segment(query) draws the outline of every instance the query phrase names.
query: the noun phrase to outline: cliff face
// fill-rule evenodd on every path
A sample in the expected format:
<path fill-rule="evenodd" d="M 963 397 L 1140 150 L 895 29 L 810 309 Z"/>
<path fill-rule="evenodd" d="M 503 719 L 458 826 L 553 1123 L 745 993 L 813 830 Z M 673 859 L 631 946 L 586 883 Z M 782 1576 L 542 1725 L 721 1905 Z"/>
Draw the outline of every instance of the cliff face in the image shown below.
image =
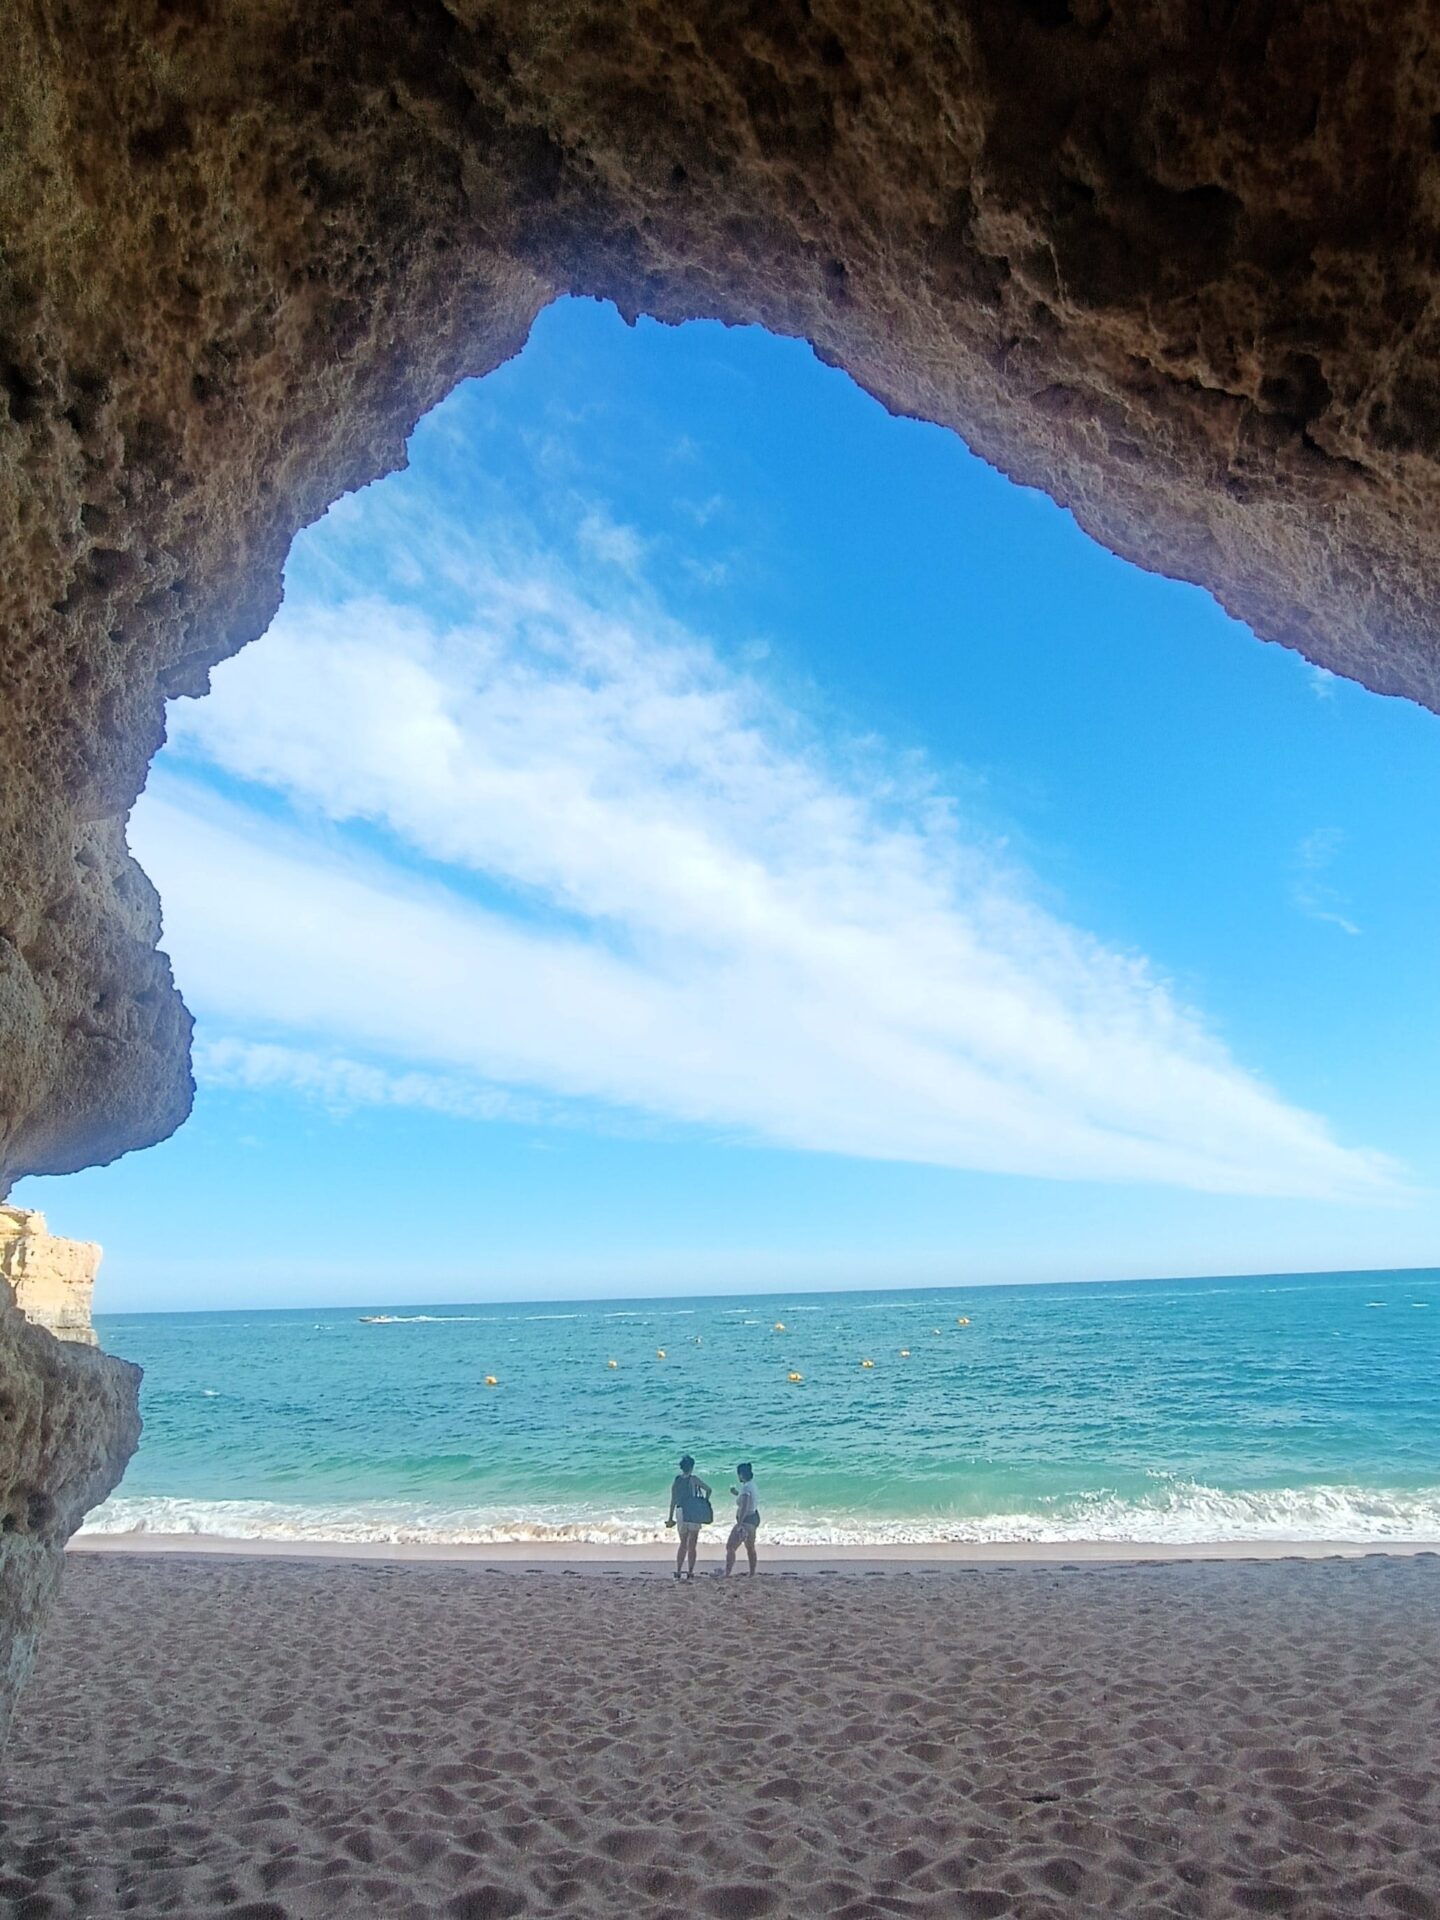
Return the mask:
<path fill-rule="evenodd" d="M 60 1580 L 64 1544 L 89 1509 L 101 1502 L 118 1482 L 139 1438 L 139 1367 L 82 1345 L 61 1342 L 18 1312 L 8 1284 L 0 1279 L 0 1745 L 17 1695 L 32 1666 L 39 1627 Z"/>
<path fill-rule="evenodd" d="M 47 1329 L 58 1338 L 89 1345 L 98 1344 L 90 1316 L 93 1292 L 102 1253 L 98 1244 L 65 1239 L 48 1233 L 44 1214 L 0 1205 L 0 1276 L 11 1285 L 16 1305 L 29 1321 Z"/>
<path fill-rule="evenodd" d="M 0 1205 L 0 1745 L 20 1686 L 30 1670 L 41 1620 L 59 1582 L 65 1541 L 92 1507 L 117 1484 L 139 1438 L 138 1367 L 98 1352 L 89 1312 L 101 1248 L 48 1234 L 43 1214 Z"/>

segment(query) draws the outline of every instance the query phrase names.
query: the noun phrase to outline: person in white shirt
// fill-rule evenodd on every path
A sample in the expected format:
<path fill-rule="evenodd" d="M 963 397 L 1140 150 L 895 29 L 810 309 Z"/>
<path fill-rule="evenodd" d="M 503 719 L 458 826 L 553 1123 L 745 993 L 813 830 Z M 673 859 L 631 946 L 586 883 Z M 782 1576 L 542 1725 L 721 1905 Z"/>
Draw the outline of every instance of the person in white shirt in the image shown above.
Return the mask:
<path fill-rule="evenodd" d="M 740 1485 L 730 1488 L 737 1501 L 735 1523 L 727 1540 L 725 1570 L 727 1577 L 733 1571 L 739 1549 L 743 1546 L 748 1559 L 750 1575 L 755 1575 L 757 1568 L 756 1540 L 760 1516 L 757 1493 L 751 1462 L 738 1463 L 736 1474 Z"/>

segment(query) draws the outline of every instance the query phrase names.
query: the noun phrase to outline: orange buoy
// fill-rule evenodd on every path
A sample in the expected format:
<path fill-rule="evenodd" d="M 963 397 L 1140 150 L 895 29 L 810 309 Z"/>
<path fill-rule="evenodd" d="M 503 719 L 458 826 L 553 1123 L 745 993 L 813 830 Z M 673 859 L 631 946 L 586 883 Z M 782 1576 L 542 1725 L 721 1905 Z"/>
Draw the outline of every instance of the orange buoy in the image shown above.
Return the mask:
<path fill-rule="evenodd" d="M 804 1378 L 803 1374 L 797 1371 L 791 1370 L 788 1375 L 788 1380 L 792 1383 L 802 1383 Z"/>

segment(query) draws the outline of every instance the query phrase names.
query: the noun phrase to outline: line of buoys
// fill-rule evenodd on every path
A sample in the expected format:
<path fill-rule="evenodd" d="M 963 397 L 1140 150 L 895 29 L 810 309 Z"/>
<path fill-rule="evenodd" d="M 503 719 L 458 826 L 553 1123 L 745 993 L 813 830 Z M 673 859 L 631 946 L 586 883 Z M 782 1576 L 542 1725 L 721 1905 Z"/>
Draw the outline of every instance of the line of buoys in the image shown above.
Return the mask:
<path fill-rule="evenodd" d="M 804 1374 L 792 1369 L 787 1375 L 788 1382 L 795 1384 L 803 1384 Z M 484 1383 L 487 1388 L 499 1387 L 498 1376 L 485 1375 Z M 873 1370 L 876 1364 L 872 1358 L 862 1357 L 860 1364 L 862 1369 Z M 606 1370 L 619 1370 L 619 1361 L 613 1357 L 606 1360 Z M 956 1322 L 957 1327 L 968 1327 L 971 1323 L 969 1316 L 958 1316 Z M 664 1361 L 667 1357 L 667 1349 L 656 1348 L 656 1358 Z M 911 1348 L 901 1348 L 898 1356 L 907 1359 L 911 1357 Z M 776 1322 L 774 1331 L 785 1331 L 784 1323 Z M 697 1346 L 703 1344 L 702 1337 L 696 1336 L 694 1342 Z M 931 1329 L 932 1335 L 940 1336 L 941 1328 Z"/>

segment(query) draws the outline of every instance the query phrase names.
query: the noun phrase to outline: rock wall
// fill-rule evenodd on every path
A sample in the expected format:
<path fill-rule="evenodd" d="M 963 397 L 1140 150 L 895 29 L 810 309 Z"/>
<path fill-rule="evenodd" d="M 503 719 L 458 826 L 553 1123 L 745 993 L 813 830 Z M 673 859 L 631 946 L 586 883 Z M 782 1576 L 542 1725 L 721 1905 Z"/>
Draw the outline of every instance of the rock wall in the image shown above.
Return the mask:
<path fill-rule="evenodd" d="M 139 1368 L 97 1351 L 89 1305 L 102 1251 L 98 1245 L 52 1236 L 40 1212 L 0 1206 L 0 1746 L 18 1693 L 32 1665 L 40 1624 L 61 1578 L 64 1543 L 90 1509 L 118 1483 L 139 1438 Z"/>
<path fill-rule="evenodd" d="M 1379 689 L 1440 705 L 1440 70 L 1436 13 L 1420 0 L 958 0 L 425 0 L 310 7 L 266 0 L 15 0 L 0 69 L 0 1031 L 0 1176 L 73 1169 L 163 1137 L 188 1111 L 187 1018 L 157 945 L 158 901 L 124 848 L 124 819 L 162 735 L 165 696 L 204 691 L 208 666 L 264 629 L 292 534 L 338 494 L 401 463 L 407 429 L 458 380 L 515 352 L 539 306 L 561 289 L 596 294 L 673 321 L 704 314 L 804 335 L 892 407 L 952 425 L 1009 474 L 1046 489 L 1118 553 L 1207 585 L 1260 632 Z"/>
<path fill-rule="evenodd" d="M 27 1320 L 16 1307 L 8 1284 L 0 1279 L 0 1745 L 3 1741 L 16 1697 L 32 1665 L 40 1624 L 60 1582 L 64 1544 L 89 1509 L 101 1502 L 118 1482 L 139 1438 L 139 1367 L 82 1345 L 64 1343 Z"/>
<path fill-rule="evenodd" d="M 93 1292 L 102 1254 L 99 1244 L 67 1239 L 49 1234 L 43 1213 L 0 1205 L 0 1277 L 11 1285 L 16 1305 L 29 1321 L 45 1328 L 58 1338 L 88 1345 L 98 1344 L 91 1317 Z"/>

